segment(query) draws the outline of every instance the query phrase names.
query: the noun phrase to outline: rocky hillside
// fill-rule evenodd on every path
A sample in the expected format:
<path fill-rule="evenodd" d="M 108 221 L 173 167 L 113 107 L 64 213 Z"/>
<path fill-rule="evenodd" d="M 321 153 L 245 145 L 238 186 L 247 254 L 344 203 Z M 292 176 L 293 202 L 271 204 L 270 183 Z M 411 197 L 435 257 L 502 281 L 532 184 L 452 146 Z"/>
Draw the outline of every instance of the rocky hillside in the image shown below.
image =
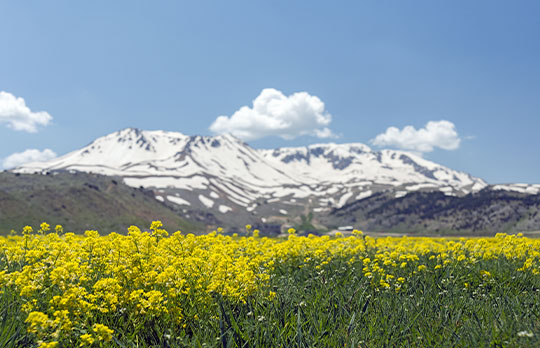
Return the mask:
<path fill-rule="evenodd" d="M 461 197 L 449 196 L 439 192 L 413 192 L 397 199 L 390 193 L 378 193 L 368 198 L 351 203 L 343 207 L 334 210 L 322 219 L 321 223 L 334 224 L 338 223 L 357 226 L 366 230 L 404 232 L 412 233 L 421 232 L 430 232 L 445 235 L 454 233 L 463 234 L 492 234 L 498 232 L 540 231 L 540 196 L 512 191 L 500 190 L 495 190 L 490 187 Z"/>
<path fill-rule="evenodd" d="M 59 224 L 63 225 L 66 231 L 81 233 L 89 229 L 107 233 L 113 231 L 125 234 L 127 227 L 133 224 L 147 229 L 153 219 L 161 219 L 166 227 L 173 231 L 197 232 L 204 231 L 204 224 L 197 222 L 197 217 L 192 216 L 193 222 L 189 222 L 162 203 L 155 200 L 153 192 L 148 190 L 133 188 L 122 183 L 122 179 L 82 173 L 56 173 L 48 175 L 31 175 L 0 172 L 0 234 L 7 234 L 12 229 L 19 231 L 26 225 L 31 225 L 35 229 L 41 222 L 46 221 L 52 225 Z"/>

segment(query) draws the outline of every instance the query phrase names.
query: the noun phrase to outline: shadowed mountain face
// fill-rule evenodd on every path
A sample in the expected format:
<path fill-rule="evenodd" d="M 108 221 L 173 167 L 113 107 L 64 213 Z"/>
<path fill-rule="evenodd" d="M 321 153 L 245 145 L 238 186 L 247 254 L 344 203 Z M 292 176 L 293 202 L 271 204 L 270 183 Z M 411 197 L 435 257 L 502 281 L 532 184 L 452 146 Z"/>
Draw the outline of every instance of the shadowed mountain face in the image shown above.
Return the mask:
<path fill-rule="evenodd" d="M 360 226 L 368 230 L 406 232 L 428 231 L 442 234 L 446 234 L 455 232 L 477 234 L 492 234 L 497 232 L 540 231 L 540 195 L 536 195 L 486 188 L 486 189 L 460 197 L 447 196 L 439 192 L 414 192 L 399 198 L 395 198 L 388 194 L 380 193 L 334 210 L 323 219 L 328 223 L 338 221 L 345 224 Z"/>
<path fill-rule="evenodd" d="M 275 226 L 284 225 L 303 225 L 307 216 L 312 216 L 309 226 L 323 230 L 346 224 L 352 224 L 365 229 L 388 230 L 426 230 L 433 231 L 454 230 L 475 231 L 536 228 L 536 222 L 523 211 L 530 202 L 527 197 L 540 193 L 540 185 L 503 185 L 489 186 L 481 179 L 450 169 L 407 152 L 387 150 L 375 151 L 362 144 L 316 144 L 305 147 L 256 150 L 233 136 L 223 135 L 213 137 L 189 136 L 177 132 L 147 131 L 129 128 L 99 138 L 87 146 L 47 162 L 27 164 L 13 170 L 18 173 L 84 172 L 119 177 L 127 186 L 146 189 L 149 204 L 167 208 L 179 216 L 211 226 L 221 225 L 239 229 L 247 223 Z M 508 204 L 522 207 L 514 212 L 508 209 Z M 497 197 L 501 201 L 487 199 L 488 193 Z M 503 197 L 516 198 L 505 203 Z M 497 211 L 494 216 L 490 209 Z"/>
<path fill-rule="evenodd" d="M 14 229 L 20 232 L 23 226 L 30 225 L 36 230 L 41 222 L 45 221 L 53 225 L 62 224 L 66 231 L 82 233 L 86 230 L 97 230 L 103 233 L 113 232 L 125 233 L 130 225 L 138 225 L 141 229 L 148 228 L 153 220 L 161 219 L 166 227 L 172 231 L 181 230 L 187 232 L 204 231 L 203 224 L 189 222 L 155 199 L 152 191 L 129 187 L 122 183 L 122 179 L 82 173 L 57 173 L 49 175 L 30 175 L 1 172 L 0 177 L 0 233 L 5 234 Z"/>

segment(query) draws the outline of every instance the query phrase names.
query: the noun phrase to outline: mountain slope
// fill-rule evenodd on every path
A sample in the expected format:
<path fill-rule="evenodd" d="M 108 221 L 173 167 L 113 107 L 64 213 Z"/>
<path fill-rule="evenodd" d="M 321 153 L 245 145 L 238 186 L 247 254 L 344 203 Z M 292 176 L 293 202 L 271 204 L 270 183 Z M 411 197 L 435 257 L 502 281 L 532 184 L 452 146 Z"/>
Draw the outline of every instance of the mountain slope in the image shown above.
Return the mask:
<path fill-rule="evenodd" d="M 448 196 L 440 192 L 412 192 L 403 197 L 395 198 L 389 193 L 379 193 L 365 199 L 357 201 L 340 208 L 334 210 L 323 219 L 323 223 L 330 224 L 337 222 L 347 225 L 353 225 L 366 230 L 408 232 L 429 231 L 444 234 L 459 231 L 460 234 L 469 233 L 479 233 L 492 234 L 497 232 L 540 231 L 540 194 L 529 194 L 504 190 L 495 190 L 490 187 L 477 192 L 471 193 L 462 197 Z"/>
<path fill-rule="evenodd" d="M 1 172 L 0 177 L 0 234 L 7 234 L 12 228 L 20 232 L 23 226 L 30 225 L 35 229 L 43 221 L 64 226 L 66 231 L 81 233 L 88 229 L 94 229 L 104 233 L 115 231 L 119 233 L 125 233 L 130 225 L 137 225 L 142 228 L 147 228 L 153 220 L 159 219 L 172 231 L 181 230 L 185 232 L 204 232 L 204 224 L 188 222 L 168 207 L 156 201 L 151 191 L 132 188 L 123 184 L 120 178 L 114 178 L 82 173 L 56 173 L 49 175 L 30 175 Z"/>

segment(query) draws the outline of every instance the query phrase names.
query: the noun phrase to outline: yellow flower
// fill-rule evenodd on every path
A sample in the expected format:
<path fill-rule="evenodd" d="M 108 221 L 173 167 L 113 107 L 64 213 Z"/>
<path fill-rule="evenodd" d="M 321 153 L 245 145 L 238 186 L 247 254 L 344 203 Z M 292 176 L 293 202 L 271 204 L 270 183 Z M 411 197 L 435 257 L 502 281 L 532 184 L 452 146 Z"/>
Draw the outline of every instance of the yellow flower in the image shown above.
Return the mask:
<path fill-rule="evenodd" d="M 168 232 L 164 229 L 162 228 L 163 226 L 162 222 L 158 220 L 159 221 L 154 221 L 151 223 L 150 230 L 152 231 L 152 235 L 157 237 L 159 238 L 168 236 Z"/>
<path fill-rule="evenodd" d="M 38 232 L 42 234 L 50 230 L 50 225 L 48 223 L 44 222 L 40 224 L 40 230 Z"/>
<path fill-rule="evenodd" d="M 67 331 L 71 330 L 72 326 L 72 323 L 68 316 L 69 312 L 68 310 L 62 310 L 60 311 L 55 311 L 53 315 L 56 319 L 52 322 L 56 328 L 60 328 L 63 331 Z"/>
<path fill-rule="evenodd" d="M 363 264 L 366 265 L 370 263 L 371 261 L 371 259 L 370 258 L 367 258 L 363 259 Z"/>
<path fill-rule="evenodd" d="M 25 322 L 29 324 L 28 332 L 33 333 L 37 333 L 43 331 L 44 331 L 51 326 L 51 322 L 46 314 L 42 312 L 35 311 L 30 313 L 29 314 Z"/>
<path fill-rule="evenodd" d="M 53 341 L 49 342 L 41 342 L 38 346 L 38 348 L 55 348 L 59 346 L 59 343 L 56 341 Z"/>
<path fill-rule="evenodd" d="M 141 234 L 141 230 L 136 226 L 133 225 L 128 228 L 128 235 L 139 236 L 137 235 Z"/>
<path fill-rule="evenodd" d="M 81 341 L 82 341 L 80 345 L 82 347 L 86 345 L 90 345 L 89 346 L 93 344 L 95 340 L 92 336 L 93 335 L 88 334 L 84 334 L 80 336 Z"/>
<path fill-rule="evenodd" d="M 363 233 L 361 230 L 354 229 L 352 232 L 352 234 L 356 236 L 360 236 L 364 234 Z"/>
<path fill-rule="evenodd" d="M 159 221 L 152 221 L 150 228 L 151 230 L 155 230 L 159 228 L 163 227 L 163 226 L 162 222 L 158 220 Z"/>
<path fill-rule="evenodd" d="M 100 236 L 98 231 L 94 230 L 86 230 L 84 234 L 86 237 L 93 238 L 98 238 Z"/>
<path fill-rule="evenodd" d="M 486 277 L 490 277 L 491 275 L 491 273 L 487 271 L 483 270 L 481 270 L 480 273 L 481 276 Z"/>
<path fill-rule="evenodd" d="M 22 231 L 23 235 L 28 235 L 32 233 L 33 232 L 33 228 L 30 226 L 25 226 Z"/>
<path fill-rule="evenodd" d="M 115 330 L 109 329 L 106 325 L 100 324 L 95 324 L 93 328 L 93 330 L 97 336 L 100 341 L 108 342 L 112 339 L 112 335 L 114 331 Z"/>

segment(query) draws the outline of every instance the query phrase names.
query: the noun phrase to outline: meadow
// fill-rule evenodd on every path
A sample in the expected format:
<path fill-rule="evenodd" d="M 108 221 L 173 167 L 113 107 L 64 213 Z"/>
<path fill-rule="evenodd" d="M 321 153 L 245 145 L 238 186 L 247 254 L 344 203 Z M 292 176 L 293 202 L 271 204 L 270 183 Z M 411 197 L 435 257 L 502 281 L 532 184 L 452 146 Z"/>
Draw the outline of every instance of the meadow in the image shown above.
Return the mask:
<path fill-rule="evenodd" d="M 200 236 L 180 232 L 168 233 L 158 220 L 146 232 L 132 225 L 124 236 L 116 233 L 101 235 L 96 231 L 87 231 L 83 236 L 64 232 L 61 225 L 53 228 L 44 222 L 39 228 L 25 227 L 20 235 L 0 238 L 0 347 L 409 347 L 540 347 L 540 240 L 514 235 L 499 234 L 489 238 L 369 237 L 356 230 L 352 236 L 298 236 L 292 228 L 287 238 L 265 238 L 247 225 L 245 236 L 227 235 L 222 229 Z"/>

